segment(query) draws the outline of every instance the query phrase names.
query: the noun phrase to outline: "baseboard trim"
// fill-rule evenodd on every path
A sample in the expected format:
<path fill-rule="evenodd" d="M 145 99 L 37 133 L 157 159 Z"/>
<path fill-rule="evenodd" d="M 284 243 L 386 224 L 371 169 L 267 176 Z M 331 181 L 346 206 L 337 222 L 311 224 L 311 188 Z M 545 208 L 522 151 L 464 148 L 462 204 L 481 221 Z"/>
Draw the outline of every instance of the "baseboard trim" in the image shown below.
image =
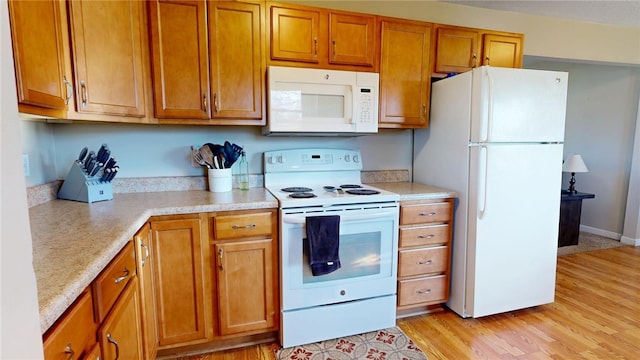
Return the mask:
<path fill-rule="evenodd" d="M 634 239 L 629 237 L 623 236 L 622 236 L 620 240 L 622 244 L 635 246 L 637 247 L 640 246 L 640 239 Z"/>
<path fill-rule="evenodd" d="M 591 227 L 583 225 L 580 225 L 580 231 L 581 231 L 601 236 L 620 241 L 622 236 L 622 234 L 609 231 Z"/>

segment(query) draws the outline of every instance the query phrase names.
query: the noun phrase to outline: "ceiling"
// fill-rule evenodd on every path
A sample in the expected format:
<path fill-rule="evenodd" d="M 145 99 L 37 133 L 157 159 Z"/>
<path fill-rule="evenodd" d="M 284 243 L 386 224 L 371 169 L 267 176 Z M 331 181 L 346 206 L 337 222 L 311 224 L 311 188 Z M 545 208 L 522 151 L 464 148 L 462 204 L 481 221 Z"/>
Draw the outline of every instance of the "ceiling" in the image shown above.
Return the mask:
<path fill-rule="evenodd" d="M 445 2 L 454 3 L 461 5 L 532 14 L 544 16 L 564 18 L 573 20 L 591 22 L 613 25 L 622 26 L 640 27 L 640 0 L 530 0 L 474 0 L 472 1 L 440 0 Z"/>

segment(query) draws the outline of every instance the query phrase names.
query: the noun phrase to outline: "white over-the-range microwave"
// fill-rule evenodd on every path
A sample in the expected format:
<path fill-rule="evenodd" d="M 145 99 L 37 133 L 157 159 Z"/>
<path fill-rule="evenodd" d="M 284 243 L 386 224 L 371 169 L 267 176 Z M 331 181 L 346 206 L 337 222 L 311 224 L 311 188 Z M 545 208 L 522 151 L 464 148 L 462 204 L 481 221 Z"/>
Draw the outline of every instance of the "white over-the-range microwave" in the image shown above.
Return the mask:
<path fill-rule="evenodd" d="M 359 135 L 378 133 L 379 73 L 270 66 L 267 72 L 267 125 L 263 129 L 263 135 Z"/>

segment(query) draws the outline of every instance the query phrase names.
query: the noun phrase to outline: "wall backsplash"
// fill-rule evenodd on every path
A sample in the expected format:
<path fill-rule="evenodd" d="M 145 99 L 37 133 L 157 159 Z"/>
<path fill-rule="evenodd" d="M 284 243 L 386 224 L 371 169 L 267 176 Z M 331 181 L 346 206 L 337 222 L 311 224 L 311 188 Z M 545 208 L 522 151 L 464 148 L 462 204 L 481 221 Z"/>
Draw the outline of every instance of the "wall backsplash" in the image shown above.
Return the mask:
<path fill-rule="evenodd" d="M 97 150 L 102 143 L 108 144 L 120 167 L 118 178 L 195 177 L 206 175 L 203 167 L 192 167 L 190 159 L 190 149 L 192 145 L 200 146 L 205 143 L 222 144 L 226 140 L 243 146 L 247 153 L 250 174 L 259 175 L 263 174 L 262 155 L 263 151 L 297 148 L 330 148 L 361 149 L 364 170 L 412 169 L 412 130 L 381 130 L 378 134 L 355 137 L 268 137 L 262 135 L 260 127 L 246 126 L 189 126 L 110 124 L 101 123 L 89 124 L 76 123 L 68 124 L 52 124 L 24 120 L 21 125 L 23 140 L 23 153 L 30 156 L 31 175 L 26 177 L 27 187 L 44 184 L 65 178 L 73 161 L 84 146 Z"/>

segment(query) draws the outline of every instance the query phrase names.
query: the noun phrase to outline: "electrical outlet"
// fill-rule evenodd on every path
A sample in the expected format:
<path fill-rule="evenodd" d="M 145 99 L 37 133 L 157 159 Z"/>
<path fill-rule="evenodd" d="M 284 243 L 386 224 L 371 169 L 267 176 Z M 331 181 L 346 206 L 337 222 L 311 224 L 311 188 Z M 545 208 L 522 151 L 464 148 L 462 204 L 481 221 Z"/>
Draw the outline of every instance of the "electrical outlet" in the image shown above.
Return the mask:
<path fill-rule="evenodd" d="M 30 176 L 30 169 L 29 158 L 28 154 L 23 154 L 23 168 L 24 176 L 26 177 Z"/>

